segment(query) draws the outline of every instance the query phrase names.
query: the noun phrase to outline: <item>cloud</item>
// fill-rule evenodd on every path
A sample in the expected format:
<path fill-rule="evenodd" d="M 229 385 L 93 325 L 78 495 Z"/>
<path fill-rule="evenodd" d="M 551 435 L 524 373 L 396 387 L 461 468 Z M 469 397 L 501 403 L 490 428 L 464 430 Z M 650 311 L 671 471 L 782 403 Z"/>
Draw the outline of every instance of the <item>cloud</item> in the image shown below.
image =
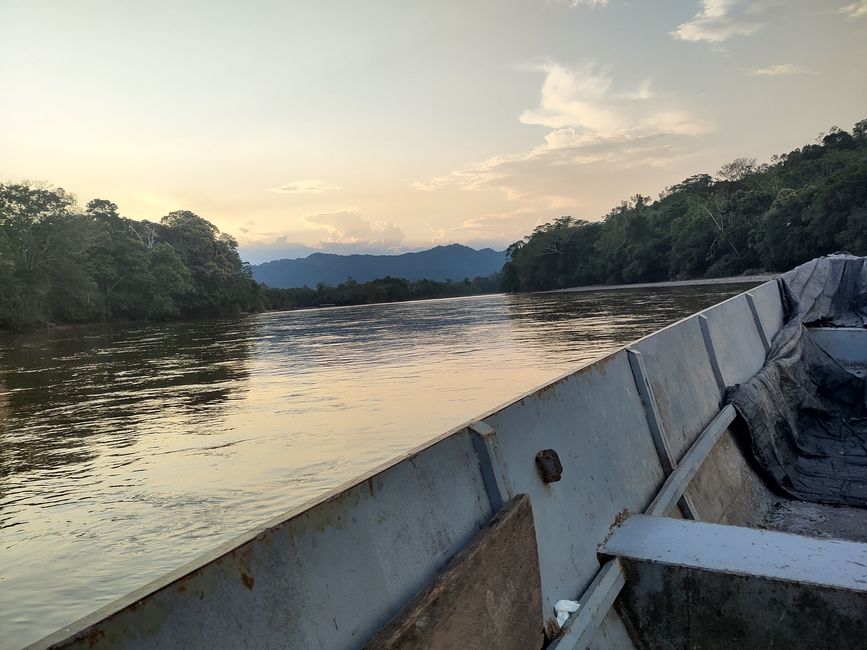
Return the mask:
<path fill-rule="evenodd" d="M 752 70 L 749 74 L 759 76 L 767 76 L 771 77 L 795 75 L 800 74 L 817 74 L 816 72 L 793 64 L 775 64 L 768 66 Z"/>
<path fill-rule="evenodd" d="M 254 222 L 247 221 L 237 229 L 240 234 L 240 252 L 243 260 L 256 263 L 277 259 L 292 259 L 307 256 L 315 252 L 352 253 L 391 253 L 406 252 L 404 232 L 393 222 L 372 222 L 363 218 L 354 207 L 337 212 L 304 215 L 300 220 L 302 229 L 289 230 L 282 232 L 256 232 Z"/>
<path fill-rule="evenodd" d="M 634 90 L 622 92 L 619 96 L 624 99 L 636 101 L 641 101 L 650 99 L 654 96 L 650 88 L 651 81 L 648 79 L 638 85 Z"/>
<path fill-rule="evenodd" d="M 300 193 L 321 194 L 327 191 L 334 191 L 342 189 L 339 185 L 326 183 L 320 180 L 310 179 L 291 182 L 280 186 L 266 189 L 271 192 L 281 194 Z"/>
<path fill-rule="evenodd" d="M 315 252 L 321 252 L 321 250 L 292 240 L 286 235 L 280 235 L 271 239 L 242 243 L 239 247 L 239 252 L 242 259 L 252 264 L 256 264 L 277 259 L 294 259 L 306 257 Z"/>
<path fill-rule="evenodd" d="M 646 104 L 635 105 L 636 100 L 651 100 L 650 80 L 643 81 L 635 90 L 614 90 L 614 83 L 608 69 L 591 62 L 572 68 L 551 62 L 536 67 L 546 75 L 541 89 L 539 106 L 524 112 L 519 118 L 523 124 L 544 126 L 555 130 L 567 128 L 573 132 L 577 129 L 592 135 L 591 140 L 603 137 L 621 138 L 627 135 L 662 133 L 694 135 L 707 130 L 707 126 L 678 109 L 662 105 L 649 108 Z"/>
<path fill-rule="evenodd" d="M 577 203 L 563 197 L 575 192 L 576 174 L 582 172 L 584 176 L 634 167 L 661 167 L 688 156 L 679 146 L 684 140 L 709 132 L 713 125 L 695 117 L 666 98 L 651 94 L 648 81 L 642 82 L 636 90 L 623 90 L 615 83 L 608 69 L 595 63 L 587 63 L 571 68 L 551 61 L 532 68 L 545 74 L 540 93 L 539 105 L 522 113 L 519 118 L 522 123 L 549 129 L 541 143 L 527 152 L 495 156 L 444 175 L 413 184 L 417 190 L 434 191 L 451 187 L 466 190 L 500 190 L 511 200 L 533 200 L 536 210 L 552 210 Z"/>
<path fill-rule="evenodd" d="M 838 10 L 838 13 L 842 14 L 851 20 L 863 17 L 867 17 L 867 0 L 860 0 L 860 1 L 849 4 L 842 7 Z"/>
<path fill-rule="evenodd" d="M 565 4 L 572 7 L 585 6 L 593 8 L 598 7 L 604 7 L 608 5 L 608 0 L 557 0 L 561 4 Z"/>
<path fill-rule="evenodd" d="M 672 35 L 679 39 L 692 42 L 720 43 L 737 36 L 750 36 L 759 30 L 762 25 L 758 15 L 763 9 L 762 2 L 752 2 L 745 0 L 702 0 L 702 8 L 691 20 L 678 26 Z"/>
<path fill-rule="evenodd" d="M 323 239 L 319 245 L 332 247 L 336 246 L 369 249 L 397 249 L 405 238 L 403 231 L 394 222 L 372 222 L 363 218 L 355 208 L 350 208 L 338 212 L 307 215 L 300 220 L 308 229 L 322 231 Z"/>

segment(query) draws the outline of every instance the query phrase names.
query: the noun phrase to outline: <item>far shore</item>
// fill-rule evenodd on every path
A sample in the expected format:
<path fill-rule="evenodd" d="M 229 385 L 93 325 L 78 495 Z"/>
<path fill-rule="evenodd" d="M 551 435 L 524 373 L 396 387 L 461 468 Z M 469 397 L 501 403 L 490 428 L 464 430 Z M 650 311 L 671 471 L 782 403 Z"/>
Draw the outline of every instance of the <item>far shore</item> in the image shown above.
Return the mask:
<path fill-rule="evenodd" d="M 747 275 L 717 278 L 711 278 L 665 281 L 658 282 L 612 285 L 589 285 L 552 290 L 541 293 L 582 292 L 637 289 L 652 288 L 681 287 L 702 285 L 745 284 L 762 283 L 776 278 L 780 274 L 766 273 L 765 274 Z"/>

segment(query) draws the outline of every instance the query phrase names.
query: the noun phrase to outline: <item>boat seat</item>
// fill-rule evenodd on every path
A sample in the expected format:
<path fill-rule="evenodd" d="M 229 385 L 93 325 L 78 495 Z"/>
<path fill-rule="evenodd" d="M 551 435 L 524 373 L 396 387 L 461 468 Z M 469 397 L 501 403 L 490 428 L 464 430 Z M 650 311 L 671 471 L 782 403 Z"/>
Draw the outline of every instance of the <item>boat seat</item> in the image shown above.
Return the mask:
<path fill-rule="evenodd" d="M 780 532 L 647 515 L 635 515 L 627 519 L 602 546 L 599 553 L 620 563 L 627 579 L 618 599 L 621 613 L 625 614 L 645 648 L 673 648 L 796 647 L 823 648 L 863 647 L 867 629 L 867 544 L 863 543 L 817 538 Z"/>

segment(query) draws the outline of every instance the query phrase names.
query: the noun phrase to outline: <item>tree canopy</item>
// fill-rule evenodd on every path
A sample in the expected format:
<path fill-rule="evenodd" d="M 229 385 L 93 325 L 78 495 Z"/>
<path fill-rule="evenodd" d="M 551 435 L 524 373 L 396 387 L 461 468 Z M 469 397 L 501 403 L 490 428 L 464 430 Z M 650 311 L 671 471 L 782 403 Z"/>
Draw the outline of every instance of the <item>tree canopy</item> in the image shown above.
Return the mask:
<path fill-rule="evenodd" d="M 252 279 L 249 267 L 240 260 L 234 238 L 221 234 L 214 225 L 189 211 L 169 213 L 158 223 L 120 217 L 116 204 L 102 199 L 92 200 L 82 210 L 65 190 L 22 184 L 0 184 L 0 327 L 21 328 L 54 322 L 73 323 L 127 319 L 165 319 L 228 314 L 264 308 L 262 290 Z"/>
<path fill-rule="evenodd" d="M 507 248 L 509 258 L 503 270 L 504 291 L 536 291 L 591 284 L 610 284 L 735 275 L 753 271 L 783 271 L 819 255 L 841 250 L 867 256 L 867 120 L 861 120 L 848 132 L 834 126 L 815 143 L 773 158 L 769 164 L 758 165 L 754 159 L 739 158 L 723 166 L 715 176 L 699 173 L 662 192 L 656 200 L 637 194 L 610 211 L 600 222 L 589 222 L 565 216 L 536 228 L 531 234 Z"/>

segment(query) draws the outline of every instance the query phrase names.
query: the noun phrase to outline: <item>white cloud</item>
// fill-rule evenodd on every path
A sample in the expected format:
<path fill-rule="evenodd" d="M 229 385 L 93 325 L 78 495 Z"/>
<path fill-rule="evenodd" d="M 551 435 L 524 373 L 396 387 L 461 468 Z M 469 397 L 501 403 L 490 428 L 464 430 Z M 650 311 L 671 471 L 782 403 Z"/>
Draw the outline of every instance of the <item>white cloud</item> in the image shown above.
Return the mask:
<path fill-rule="evenodd" d="M 299 193 L 321 194 L 327 191 L 333 191 L 342 189 L 341 186 L 324 182 L 320 180 L 310 179 L 292 182 L 271 188 L 266 188 L 268 191 L 280 194 Z"/>
<path fill-rule="evenodd" d="M 350 208 L 338 212 L 307 215 L 301 218 L 303 225 L 309 229 L 322 231 L 324 239 L 320 242 L 322 246 L 349 245 L 362 248 L 395 249 L 402 243 L 405 237 L 403 232 L 394 222 L 371 222 L 363 218 L 355 208 Z"/>
<path fill-rule="evenodd" d="M 669 108 L 661 105 L 657 108 L 648 108 L 646 104 L 634 105 L 635 100 L 650 100 L 652 96 L 649 79 L 643 82 L 635 89 L 630 91 L 615 91 L 613 81 L 608 70 L 594 63 L 586 63 L 575 68 L 568 68 L 552 61 L 536 68 L 546 74 L 542 87 L 539 106 L 524 112 L 519 119 L 524 124 L 545 126 L 555 130 L 564 128 L 579 129 L 584 133 L 594 134 L 598 137 L 620 137 L 631 134 L 665 133 L 694 135 L 706 131 L 707 127 L 681 110 Z"/>
<path fill-rule="evenodd" d="M 538 106 L 521 114 L 520 121 L 525 124 L 549 128 L 541 143 L 527 152 L 495 156 L 436 178 L 414 184 L 417 190 L 432 191 L 449 188 L 467 190 L 499 190 L 510 200 L 532 201 L 535 210 L 558 210 L 577 205 L 563 196 L 575 193 L 577 176 L 637 167 L 661 167 L 683 159 L 686 155 L 680 144 L 686 139 L 706 133 L 713 127 L 707 121 L 698 119 L 666 98 L 650 94 L 649 82 L 640 83 L 638 90 L 625 91 L 618 88 L 607 69 L 591 62 L 572 68 L 549 62 L 534 69 L 545 73 Z"/>
<path fill-rule="evenodd" d="M 630 91 L 621 92 L 620 97 L 627 100 L 640 101 L 651 99 L 653 94 L 650 88 L 651 82 L 649 78 L 639 84 L 636 88 Z"/>
<path fill-rule="evenodd" d="M 672 35 L 682 40 L 694 42 L 720 43 L 736 36 L 750 36 L 760 29 L 762 25 L 758 17 L 763 8 L 761 2 L 751 2 L 747 0 L 701 0 L 702 8 L 691 20 L 678 26 Z"/>
<path fill-rule="evenodd" d="M 559 4 L 564 4 L 572 7 L 585 6 L 593 8 L 598 7 L 604 7 L 608 5 L 608 0 L 553 0 Z"/>
<path fill-rule="evenodd" d="M 844 6 L 839 9 L 838 12 L 844 15 L 849 19 L 855 19 L 867 16 L 867 0 L 860 0 L 858 1 Z"/>
<path fill-rule="evenodd" d="M 793 64 L 775 64 L 766 67 L 754 69 L 750 73 L 751 75 L 772 77 L 802 74 L 817 74 L 816 72 Z"/>

